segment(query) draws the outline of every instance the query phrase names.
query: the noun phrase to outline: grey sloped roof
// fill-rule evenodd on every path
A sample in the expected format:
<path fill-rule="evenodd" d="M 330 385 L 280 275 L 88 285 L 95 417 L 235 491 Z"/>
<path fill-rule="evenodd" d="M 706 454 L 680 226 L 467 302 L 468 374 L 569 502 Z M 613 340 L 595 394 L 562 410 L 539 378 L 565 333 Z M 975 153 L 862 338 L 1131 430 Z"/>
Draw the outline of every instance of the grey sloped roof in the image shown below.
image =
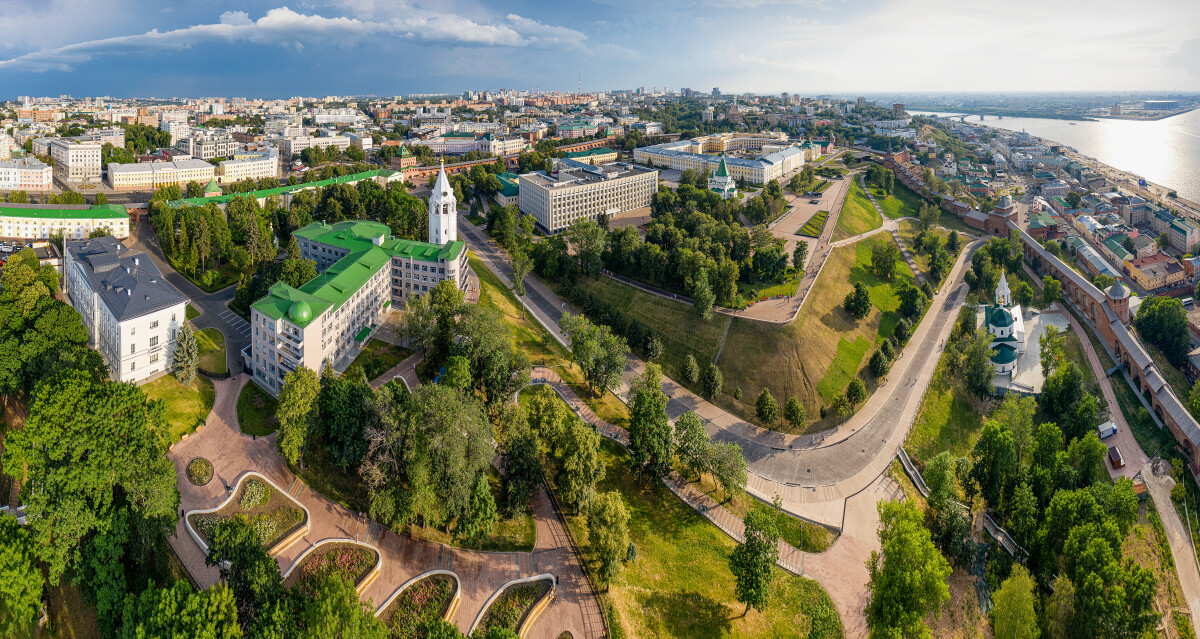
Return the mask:
<path fill-rule="evenodd" d="M 147 254 L 130 250 L 113 237 L 101 237 L 87 240 L 66 242 L 66 249 L 73 260 L 78 262 L 86 273 L 91 287 L 95 291 L 117 320 L 122 321 L 146 315 L 188 301 L 187 297 L 166 281 L 162 274 Z"/>
<path fill-rule="evenodd" d="M 1138 370 L 1144 370 L 1153 363 L 1151 358 L 1139 342 L 1122 322 L 1117 321 L 1110 324 L 1110 328 L 1114 331 L 1118 339 L 1126 349 Z"/>

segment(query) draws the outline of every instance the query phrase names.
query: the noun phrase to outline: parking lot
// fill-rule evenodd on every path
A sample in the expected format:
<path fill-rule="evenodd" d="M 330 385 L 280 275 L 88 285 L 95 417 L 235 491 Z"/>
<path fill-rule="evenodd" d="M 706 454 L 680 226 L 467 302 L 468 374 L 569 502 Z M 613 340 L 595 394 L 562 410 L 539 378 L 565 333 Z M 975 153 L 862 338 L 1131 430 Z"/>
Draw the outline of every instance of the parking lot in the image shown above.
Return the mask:
<path fill-rule="evenodd" d="M 217 315 L 230 329 L 236 332 L 243 338 L 248 339 L 250 336 L 251 330 L 249 322 L 230 310 L 226 309 Z"/>

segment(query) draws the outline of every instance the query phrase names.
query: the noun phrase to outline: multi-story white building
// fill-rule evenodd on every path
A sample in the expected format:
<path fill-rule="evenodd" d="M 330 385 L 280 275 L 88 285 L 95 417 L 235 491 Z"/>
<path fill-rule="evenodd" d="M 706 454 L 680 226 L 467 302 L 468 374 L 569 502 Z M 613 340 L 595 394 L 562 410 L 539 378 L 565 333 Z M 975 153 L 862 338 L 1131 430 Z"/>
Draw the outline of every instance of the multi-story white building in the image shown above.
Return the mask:
<path fill-rule="evenodd" d="M 332 146 L 343 152 L 350 146 L 352 140 L 343 136 L 298 136 L 281 139 L 281 150 L 284 157 L 289 158 L 298 155 L 304 150 L 311 147 L 319 147 L 326 148 Z"/>
<path fill-rule="evenodd" d="M 53 169 L 48 165 L 31 156 L 14 160 L 0 161 L 0 190 L 10 191 L 14 190 L 35 191 L 44 191 L 50 189 L 53 185 Z"/>
<path fill-rule="evenodd" d="M 444 171 L 440 172 L 429 201 L 429 242 L 392 238 L 387 225 L 371 221 L 347 221 L 331 225 L 318 221 L 294 232 L 303 257 L 316 261 L 319 275 L 296 289 L 280 281 L 271 287 L 267 295 L 251 305 L 251 343 L 242 353 L 245 366 L 259 386 L 273 395 L 278 395 L 286 375 L 300 366 L 321 372 L 327 362 L 335 367 L 352 360 L 381 321 L 380 314 L 391 305 L 402 305 L 410 295 L 421 295 L 446 279 L 462 290 L 467 285 L 467 250 L 456 234 L 456 201 Z"/>
<path fill-rule="evenodd" d="M 170 144 L 174 145 L 190 135 L 191 130 L 186 118 L 186 114 L 179 112 L 161 114 L 160 130 L 169 133 L 171 137 Z"/>
<path fill-rule="evenodd" d="M 787 175 L 802 168 L 805 162 L 805 150 L 797 145 L 788 146 L 787 134 L 778 133 L 746 134 L 722 133 L 689 140 L 683 140 L 634 149 L 635 162 L 678 170 L 708 171 L 714 173 L 724 158 L 729 174 L 735 179 L 743 179 L 751 183 L 764 184 L 774 179 L 782 179 Z M 740 151 L 761 151 L 755 158 L 717 155 Z"/>
<path fill-rule="evenodd" d="M 81 241 L 68 241 L 65 246 L 64 278 L 66 299 L 81 315 L 89 334 L 89 343 L 99 351 L 115 380 L 123 382 L 143 382 L 171 371 L 176 337 L 186 319 L 187 298 L 167 282 L 147 254 L 130 251 L 114 237 L 100 237 Z"/>
<path fill-rule="evenodd" d="M 12 156 L 13 139 L 7 133 L 0 131 L 0 161 L 4 161 L 11 160 Z"/>
<path fill-rule="evenodd" d="M 129 217 L 123 206 L 114 204 L 90 206 L 86 205 L 20 204 L 0 204 L 0 237 L 28 241 L 49 239 L 52 234 L 61 233 L 65 239 L 87 239 L 93 231 L 106 230 L 119 240 L 129 237 Z"/>
<path fill-rule="evenodd" d="M 192 159 L 169 161 L 158 161 L 130 164 L 108 163 L 107 168 L 109 185 L 116 191 L 128 191 L 137 190 L 150 191 L 163 186 L 176 185 L 184 186 L 193 181 L 203 185 L 214 178 L 217 167 L 203 160 L 193 158 Z"/>
<path fill-rule="evenodd" d="M 216 175 L 220 183 L 225 184 L 248 178 L 256 180 L 268 177 L 279 177 L 279 153 L 277 149 L 271 148 L 265 151 L 251 155 L 239 155 L 236 159 L 222 161 L 217 168 Z"/>
<path fill-rule="evenodd" d="M 557 233 L 579 219 L 595 220 L 602 214 L 612 217 L 621 213 L 649 206 L 652 195 L 657 189 L 658 171 L 645 169 L 622 163 L 603 164 L 595 166 L 569 159 L 556 159 L 553 173 L 538 171 L 519 176 L 519 205 L 522 212 L 533 217 L 540 227 L 551 233 Z"/>
<path fill-rule="evenodd" d="M 224 135 L 218 136 L 204 136 L 190 135 L 175 142 L 175 148 L 201 160 L 206 160 L 223 157 L 229 157 L 241 150 L 241 144 L 231 136 Z"/>
<path fill-rule="evenodd" d="M 75 183 L 87 183 L 99 181 L 101 174 L 101 158 L 102 144 L 98 142 L 82 142 L 69 139 L 57 139 L 50 143 L 49 148 L 51 156 L 55 161 L 54 171 L 56 176 L 65 181 Z"/>

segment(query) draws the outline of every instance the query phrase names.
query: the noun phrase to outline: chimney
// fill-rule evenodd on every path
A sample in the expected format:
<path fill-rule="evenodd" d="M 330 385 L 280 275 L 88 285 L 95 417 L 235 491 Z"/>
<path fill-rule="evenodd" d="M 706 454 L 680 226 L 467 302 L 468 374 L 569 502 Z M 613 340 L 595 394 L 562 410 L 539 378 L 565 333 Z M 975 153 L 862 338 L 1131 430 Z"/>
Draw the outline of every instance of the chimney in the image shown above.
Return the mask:
<path fill-rule="evenodd" d="M 139 258 L 135 257 L 134 256 L 133 261 L 133 262 L 136 267 L 139 263 Z"/>

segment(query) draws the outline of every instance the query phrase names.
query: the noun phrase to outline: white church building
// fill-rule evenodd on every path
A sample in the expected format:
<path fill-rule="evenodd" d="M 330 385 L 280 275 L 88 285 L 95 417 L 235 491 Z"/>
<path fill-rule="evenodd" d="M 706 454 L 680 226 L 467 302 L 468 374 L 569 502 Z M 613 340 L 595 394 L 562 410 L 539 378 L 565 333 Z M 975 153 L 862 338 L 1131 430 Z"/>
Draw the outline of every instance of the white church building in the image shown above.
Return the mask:
<path fill-rule="evenodd" d="M 387 225 L 373 221 L 316 222 L 293 232 L 303 257 L 316 261 L 318 276 L 296 288 L 279 281 L 251 307 L 251 343 L 243 352 L 244 365 L 258 385 L 275 396 L 282 387 L 284 375 L 302 365 L 319 372 L 328 361 L 338 371 L 349 364 L 383 322 L 385 313 L 403 306 L 409 297 L 423 294 L 447 279 L 464 291 L 468 280 L 467 248 L 457 237 L 457 201 L 443 169 L 438 176 L 428 203 L 428 242 L 393 238 Z"/>
<path fill-rule="evenodd" d="M 991 362 L 995 373 L 994 386 L 997 393 L 1015 392 L 1034 395 L 1040 394 L 1044 380 L 1041 372 L 1040 351 L 1040 338 L 1043 332 L 1052 326 L 1061 333 L 1069 328 L 1069 322 L 1061 312 L 1023 308 L 1014 302 L 1006 274 L 1002 274 L 995 293 L 994 304 L 981 306 L 977 324 L 988 331 L 992 338 L 990 346 L 993 352 Z"/>

